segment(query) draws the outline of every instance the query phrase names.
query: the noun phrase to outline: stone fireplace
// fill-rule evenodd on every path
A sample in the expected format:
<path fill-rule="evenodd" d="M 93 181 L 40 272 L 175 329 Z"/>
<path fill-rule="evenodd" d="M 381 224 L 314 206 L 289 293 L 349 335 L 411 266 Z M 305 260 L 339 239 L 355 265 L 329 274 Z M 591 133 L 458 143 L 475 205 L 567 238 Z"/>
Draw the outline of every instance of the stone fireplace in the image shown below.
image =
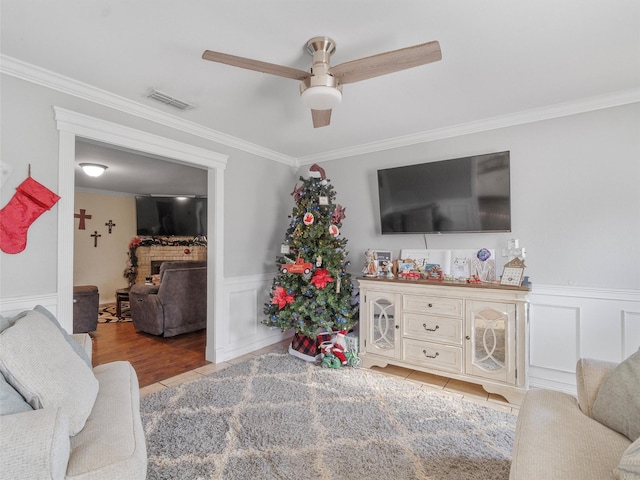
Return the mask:
<path fill-rule="evenodd" d="M 138 263 L 136 279 L 135 283 L 145 283 L 145 279 L 153 274 L 157 274 L 161 263 L 165 261 L 207 261 L 207 247 L 199 245 L 189 246 L 167 246 L 153 245 L 151 246 L 142 246 L 137 248 L 136 252 Z"/>

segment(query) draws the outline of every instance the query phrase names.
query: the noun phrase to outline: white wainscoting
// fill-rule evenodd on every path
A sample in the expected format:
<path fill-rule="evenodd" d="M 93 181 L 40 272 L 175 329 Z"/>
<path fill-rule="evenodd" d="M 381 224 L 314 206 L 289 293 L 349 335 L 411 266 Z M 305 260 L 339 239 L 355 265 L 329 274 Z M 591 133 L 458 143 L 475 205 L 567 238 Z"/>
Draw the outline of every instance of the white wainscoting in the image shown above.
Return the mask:
<path fill-rule="evenodd" d="M 0 299 L 0 315 L 7 317 L 11 317 L 23 311 L 32 309 L 37 305 L 41 305 L 52 313 L 57 316 L 57 305 L 58 297 L 57 293 L 52 293 L 43 295 L 35 296 L 16 297 L 12 298 Z M 63 322 L 62 319 L 58 319 L 62 326 L 69 331 L 71 331 L 73 327 L 73 319 Z"/>
<path fill-rule="evenodd" d="M 222 344 L 222 361 L 230 360 L 292 337 L 292 333 L 283 332 L 278 328 L 267 327 L 261 323 L 264 317 L 263 310 L 264 304 L 270 301 L 270 290 L 276 273 L 224 278 L 224 305 L 226 327 L 223 331 L 224 338 Z"/>
<path fill-rule="evenodd" d="M 577 360 L 582 357 L 618 362 L 628 357 L 640 347 L 640 291 L 595 289 L 539 285 L 535 285 L 530 295 L 529 358 L 529 383 L 531 387 L 549 388 L 576 394 L 575 368 Z"/>

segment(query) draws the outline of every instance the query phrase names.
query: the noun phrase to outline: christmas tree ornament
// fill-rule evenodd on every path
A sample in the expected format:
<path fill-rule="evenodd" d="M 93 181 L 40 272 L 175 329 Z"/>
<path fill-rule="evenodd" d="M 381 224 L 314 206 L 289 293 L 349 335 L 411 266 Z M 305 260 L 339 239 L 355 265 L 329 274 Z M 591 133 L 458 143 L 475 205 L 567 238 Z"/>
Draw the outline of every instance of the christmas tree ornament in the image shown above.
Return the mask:
<path fill-rule="evenodd" d="M 332 221 L 334 224 L 338 224 L 347 217 L 345 215 L 346 208 L 341 206 L 342 205 L 338 204 L 335 209 L 332 215 Z"/>
<path fill-rule="evenodd" d="M 304 185 L 297 187 L 297 182 L 296 185 L 295 184 L 294 189 L 291 194 L 294 198 L 294 199 L 297 203 L 301 198 L 302 194 L 302 191 L 304 187 Z"/>
<path fill-rule="evenodd" d="M 288 304 L 292 303 L 294 300 L 294 296 L 287 293 L 283 287 L 276 287 L 272 301 L 272 304 L 277 304 L 280 310 L 281 310 Z"/>
<path fill-rule="evenodd" d="M 312 213 L 308 212 L 304 215 L 303 219 L 303 223 L 308 226 L 314 223 L 314 216 Z"/>
<path fill-rule="evenodd" d="M 333 282 L 334 280 L 329 274 L 328 270 L 324 269 L 317 269 L 311 279 L 311 283 L 317 288 L 322 289 L 326 288 L 327 284 Z"/>
<path fill-rule="evenodd" d="M 330 225 L 329 229 L 329 233 L 335 237 L 338 237 L 340 232 L 339 233 L 339 228 L 335 225 Z"/>
<path fill-rule="evenodd" d="M 325 180 L 326 178 L 326 174 L 324 169 L 318 165 L 317 164 L 313 164 L 309 169 L 310 175 L 316 178 L 320 178 L 321 180 Z"/>
<path fill-rule="evenodd" d="M 26 248 L 28 228 L 45 212 L 51 209 L 60 200 L 59 196 L 29 176 L 16 188 L 16 192 L 9 202 L 0 212 L 0 248 L 4 253 L 15 254 L 20 253 Z"/>

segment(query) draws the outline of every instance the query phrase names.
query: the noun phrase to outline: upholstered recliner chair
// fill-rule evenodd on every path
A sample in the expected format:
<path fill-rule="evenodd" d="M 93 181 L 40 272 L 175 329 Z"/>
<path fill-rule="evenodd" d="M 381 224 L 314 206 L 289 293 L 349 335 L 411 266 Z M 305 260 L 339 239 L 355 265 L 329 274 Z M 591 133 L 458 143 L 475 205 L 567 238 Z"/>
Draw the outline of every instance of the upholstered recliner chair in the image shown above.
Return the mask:
<path fill-rule="evenodd" d="M 207 294 L 207 271 L 206 262 L 197 261 L 187 262 L 163 262 L 160 268 L 160 285 L 148 285 L 136 284 L 131 287 L 130 294 L 131 315 L 134 326 L 137 330 L 151 334 L 169 337 L 206 328 Z"/>

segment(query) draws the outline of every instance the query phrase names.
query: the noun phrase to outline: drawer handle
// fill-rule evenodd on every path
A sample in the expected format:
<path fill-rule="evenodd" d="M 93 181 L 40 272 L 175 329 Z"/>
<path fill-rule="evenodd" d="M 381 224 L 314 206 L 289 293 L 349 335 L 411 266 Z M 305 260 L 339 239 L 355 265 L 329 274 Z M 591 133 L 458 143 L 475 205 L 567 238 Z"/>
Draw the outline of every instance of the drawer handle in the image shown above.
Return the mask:
<path fill-rule="evenodd" d="M 430 302 L 428 305 L 429 308 L 432 308 L 433 306 L 432 302 L 431 304 Z"/>
<path fill-rule="evenodd" d="M 427 331 L 432 332 L 434 332 L 439 329 L 439 325 L 436 325 L 435 328 L 431 329 L 432 328 L 428 328 L 426 324 L 423 324 L 423 328 Z"/>
<path fill-rule="evenodd" d="M 434 356 L 428 355 L 426 350 L 423 350 L 423 353 L 427 359 L 428 358 L 434 359 L 439 356 L 439 353 L 437 351 Z"/>

